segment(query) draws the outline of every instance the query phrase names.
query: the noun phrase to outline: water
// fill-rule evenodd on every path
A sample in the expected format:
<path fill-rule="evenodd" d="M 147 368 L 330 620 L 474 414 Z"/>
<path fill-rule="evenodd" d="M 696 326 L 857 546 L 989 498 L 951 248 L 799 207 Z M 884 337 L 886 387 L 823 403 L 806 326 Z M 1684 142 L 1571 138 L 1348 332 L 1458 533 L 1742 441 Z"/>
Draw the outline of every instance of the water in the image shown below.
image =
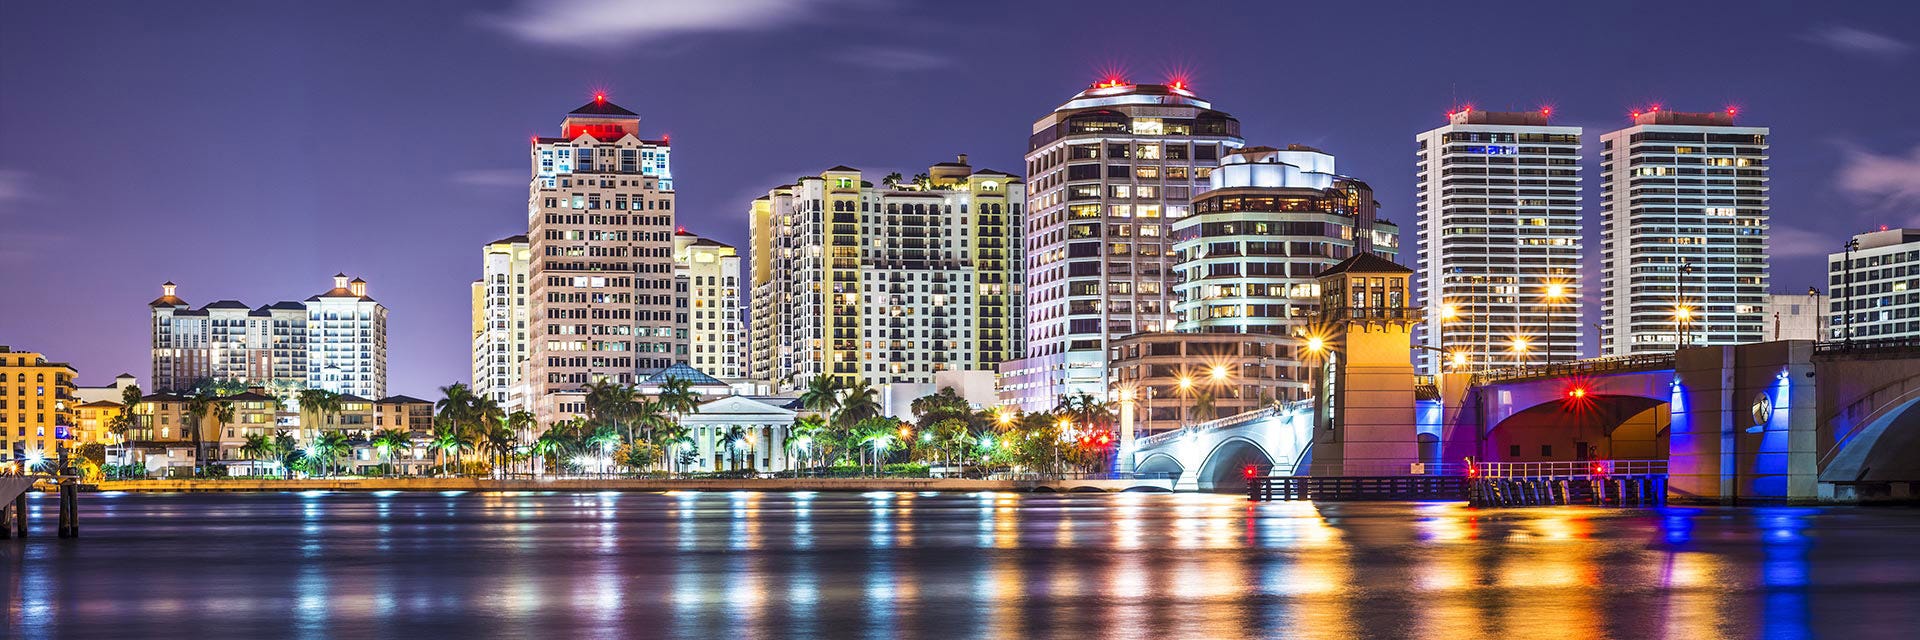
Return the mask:
<path fill-rule="evenodd" d="M 53 499 L 41 497 L 34 539 L 0 541 L 0 590 L 7 596 L 7 637 L 448 637 L 859 638 L 1608 637 L 1920 637 L 1920 510 L 1879 508 L 1599 510 L 1581 507 L 1487 510 L 1438 503 L 1258 504 L 1223 495 L 1109 495 L 738 493 L 450 493 L 112 494 L 84 496 L 82 540 L 60 541 L 51 534 Z"/>

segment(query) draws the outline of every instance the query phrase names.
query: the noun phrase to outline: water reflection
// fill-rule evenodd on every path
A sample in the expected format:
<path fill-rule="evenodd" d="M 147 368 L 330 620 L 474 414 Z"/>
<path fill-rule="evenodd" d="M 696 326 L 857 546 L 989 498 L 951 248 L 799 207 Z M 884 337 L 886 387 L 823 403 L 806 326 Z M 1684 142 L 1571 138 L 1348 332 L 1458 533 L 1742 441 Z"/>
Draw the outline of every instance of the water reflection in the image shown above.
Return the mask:
<path fill-rule="evenodd" d="M 1658 637 L 1878 637 L 1920 626 L 1920 554 L 1910 542 L 1920 512 L 1881 509 L 1695 508 L 1631 511 L 1585 508 L 1478 510 L 1455 504 L 1251 504 L 1235 496 L 876 493 L 319 493 L 89 496 L 82 507 L 86 539 L 65 543 L 41 532 L 26 542 L 0 542 L 0 590 L 9 602 L 6 637 L 115 636 L 171 637 L 528 636 L 983 638 L 1042 637 Z"/>

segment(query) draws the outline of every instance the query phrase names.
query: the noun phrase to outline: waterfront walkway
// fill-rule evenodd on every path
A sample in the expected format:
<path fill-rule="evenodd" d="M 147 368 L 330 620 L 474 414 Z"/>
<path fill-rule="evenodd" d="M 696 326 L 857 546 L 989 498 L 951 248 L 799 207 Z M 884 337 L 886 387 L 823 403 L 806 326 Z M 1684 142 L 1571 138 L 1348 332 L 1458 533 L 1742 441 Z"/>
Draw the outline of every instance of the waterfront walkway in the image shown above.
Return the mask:
<path fill-rule="evenodd" d="M 1094 478 L 1084 479 L 1025 478 L 987 479 L 890 477 L 884 478 L 710 478 L 694 479 L 672 478 L 426 478 L 256 479 L 163 479 L 102 481 L 98 486 L 99 491 L 160 492 L 381 491 L 839 491 L 947 491 L 958 492 L 991 491 L 1121 491 L 1131 489 L 1165 489 L 1169 481 Z"/>

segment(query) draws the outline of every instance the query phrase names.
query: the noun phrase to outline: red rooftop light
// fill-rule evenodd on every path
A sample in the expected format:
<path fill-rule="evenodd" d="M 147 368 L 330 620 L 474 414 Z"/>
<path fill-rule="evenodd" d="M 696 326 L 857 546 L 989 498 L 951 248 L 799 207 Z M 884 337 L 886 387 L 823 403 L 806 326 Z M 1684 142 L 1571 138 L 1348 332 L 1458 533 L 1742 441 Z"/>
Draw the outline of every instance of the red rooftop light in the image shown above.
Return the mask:
<path fill-rule="evenodd" d="M 595 94 L 594 99 L 596 103 L 604 103 L 606 99 L 604 92 L 600 92 Z"/>

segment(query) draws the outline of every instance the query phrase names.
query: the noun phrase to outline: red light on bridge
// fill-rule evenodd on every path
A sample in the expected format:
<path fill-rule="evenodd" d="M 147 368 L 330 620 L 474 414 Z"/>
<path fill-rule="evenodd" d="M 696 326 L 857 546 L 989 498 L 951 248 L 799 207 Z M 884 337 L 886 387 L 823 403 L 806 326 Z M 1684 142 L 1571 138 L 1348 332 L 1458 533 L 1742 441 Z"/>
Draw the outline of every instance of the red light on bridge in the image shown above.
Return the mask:
<path fill-rule="evenodd" d="M 1259 469 L 1254 465 L 1246 465 L 1243 470 L 1245 477 L 1250 479 L 1256 477 Z"/>
<path fill-rule="evenodd" d="M 1567 396 L 1572 399 L 1583 399 L 1587 397 L 1589 391 L 1584 387 L 1574 387 L 1567 392 Z"/>

